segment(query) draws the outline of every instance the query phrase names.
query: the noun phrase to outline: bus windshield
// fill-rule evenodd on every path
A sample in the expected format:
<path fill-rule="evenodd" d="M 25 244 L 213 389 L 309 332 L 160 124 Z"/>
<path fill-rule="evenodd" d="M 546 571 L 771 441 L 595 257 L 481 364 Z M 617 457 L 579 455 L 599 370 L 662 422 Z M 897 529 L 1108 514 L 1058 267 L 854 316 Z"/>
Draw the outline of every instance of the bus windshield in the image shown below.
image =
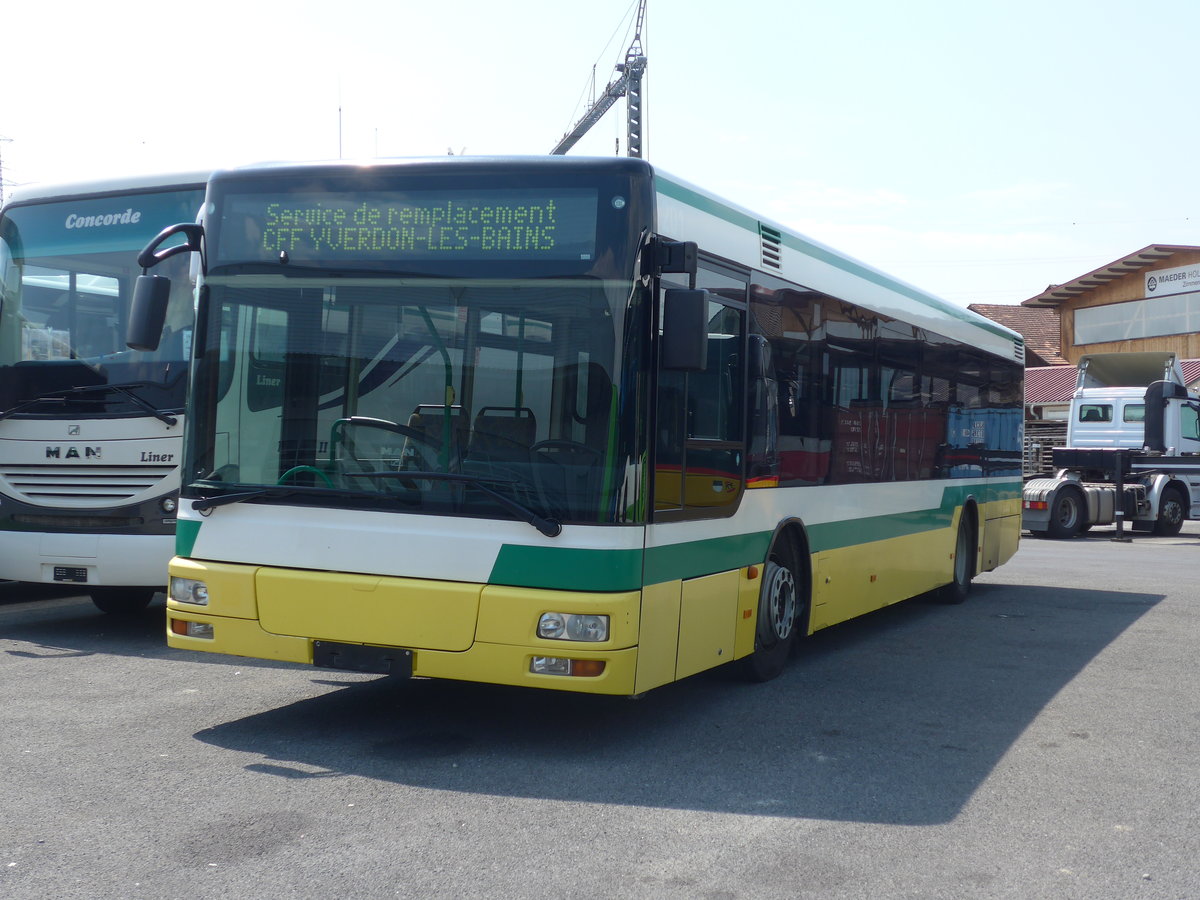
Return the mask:
<path fill-rule="evenodd" d="M 201 189 L 180 189 L 162 192 L 99 196 L 11 205 L 0 220 L 0 416 L 137 416 L 184 409 L 187 361 L 191 342 L 193 310 L 186 255 L 167 261 L 162 273 L 173 277 L 174 288 L 167 317 L 167 328 L 159 350 L 148 353 L 127 350 L 124 343 L 125 325 L 134 280 L 139 272 L 136 254 L 163 225 L 194 218 L 204 197 Z"/>
<path fill-rule="evenodd" d="M 376 276 L 343 277 L 310 269 L 306 273 L 215 275 L 206 280 L 200 305 L 207 323 L 194 374 L 185 496 L 207 500 L 286 497 L 290 503 L 499 518 L 534 516 L 563 523 L 623 522 L 637 514 L 635 469 L 634 422 L 623 420 L 618 403 L 622 322 L 638 287 L 632 279 L 449 279 Z"/>

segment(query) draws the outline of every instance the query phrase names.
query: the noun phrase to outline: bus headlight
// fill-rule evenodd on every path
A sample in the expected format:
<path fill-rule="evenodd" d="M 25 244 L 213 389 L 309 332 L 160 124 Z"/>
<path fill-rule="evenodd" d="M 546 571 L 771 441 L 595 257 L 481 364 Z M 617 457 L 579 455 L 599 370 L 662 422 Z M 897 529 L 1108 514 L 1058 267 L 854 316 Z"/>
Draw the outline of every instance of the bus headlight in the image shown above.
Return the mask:
<path fill-rule="evenodd" d="M 208 593 L 206 583 L 202 581 L 172 576 L 170 580 L 169 591 L 170 598 L 178 602 L 203 606 L 208 606 Z"/>
<path fill-rule="evenodd" d="M 602 642 L 608 640 L 609 630 L 609 616 L 589 614 L 568 614 L 553 612 L 546 612 L 540 617 L 537 630 L 537 634 L 539 638 L 591 642 Z"/>

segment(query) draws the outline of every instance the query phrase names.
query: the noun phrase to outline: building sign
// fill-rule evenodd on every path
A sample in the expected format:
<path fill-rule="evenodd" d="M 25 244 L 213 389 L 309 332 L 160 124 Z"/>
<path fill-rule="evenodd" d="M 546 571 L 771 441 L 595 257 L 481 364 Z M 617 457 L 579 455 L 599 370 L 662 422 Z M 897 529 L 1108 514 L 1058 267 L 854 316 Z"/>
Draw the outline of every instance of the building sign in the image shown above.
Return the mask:
<path fill-rule="evenodd" d="M 1200 290 L 1200 263 L 1188 266 L 1151 271 L 1145 274 L 1145 297 L 1149 297 L 1186 293 Z"/>

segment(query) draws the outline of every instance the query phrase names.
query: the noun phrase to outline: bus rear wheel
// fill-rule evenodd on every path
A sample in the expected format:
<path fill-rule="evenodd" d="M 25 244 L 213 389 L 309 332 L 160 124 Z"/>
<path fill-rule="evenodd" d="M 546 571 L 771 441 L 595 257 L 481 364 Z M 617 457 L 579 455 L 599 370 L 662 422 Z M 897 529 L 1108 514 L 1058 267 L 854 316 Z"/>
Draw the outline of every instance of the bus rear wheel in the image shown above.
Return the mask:
<path fill-rule="evenodd" d="M 764 569 L 759 599 L 754 651 L 741 661 L 744 675 L 751 681 L 762 682 L 772 680 L 782 672 L 795 642 L 798 628 L 804 619 L 806 589 L 803 594 L 796 575 L 798 568 L 794 558 L 795 554 L 790 546 L 773 548 Z"/>
<path fill-rule="evenodd" d="M 102 612 L 113 615 L 133 615 L 145 609 L 155 596 L 156 589 L 144 587 L 95 587 L 90 590 L 91 601 Z"/>
<path fill-rule="evenodd" d="M 954 554 L 953 581 L 941 588 L 938 597 L 943 603 L 956 604 L 964 602 L 967 598 L 975 572 L 975 549 L 974 530 L 968 512 L 965 508 L 961 515 L 956 537 Z"/>

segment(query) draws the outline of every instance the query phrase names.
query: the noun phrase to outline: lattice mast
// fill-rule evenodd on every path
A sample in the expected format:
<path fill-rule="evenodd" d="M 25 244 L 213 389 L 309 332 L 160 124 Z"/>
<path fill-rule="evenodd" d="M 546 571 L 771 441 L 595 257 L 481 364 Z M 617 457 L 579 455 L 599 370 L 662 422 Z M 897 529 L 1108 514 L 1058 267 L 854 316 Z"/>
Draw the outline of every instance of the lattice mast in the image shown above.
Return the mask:
<path fill-rule="evenodd" d="M 647 0 L 640 0 L 637 10 L 633 38 L 622 63 L 616 65 L 616 77 L 608 83 L 600 97 L 592 102 L 585 113 L 568 133 L 564 135 L 551 151 L 551 155 L 564 155 L 622 96 L 627 98 L 627 156 L 638 158 L 643 157 L 644 119 L 643 79 L 647 65 L 647 58 L 642 45 L 642 30 L 644 24 Z"/>

